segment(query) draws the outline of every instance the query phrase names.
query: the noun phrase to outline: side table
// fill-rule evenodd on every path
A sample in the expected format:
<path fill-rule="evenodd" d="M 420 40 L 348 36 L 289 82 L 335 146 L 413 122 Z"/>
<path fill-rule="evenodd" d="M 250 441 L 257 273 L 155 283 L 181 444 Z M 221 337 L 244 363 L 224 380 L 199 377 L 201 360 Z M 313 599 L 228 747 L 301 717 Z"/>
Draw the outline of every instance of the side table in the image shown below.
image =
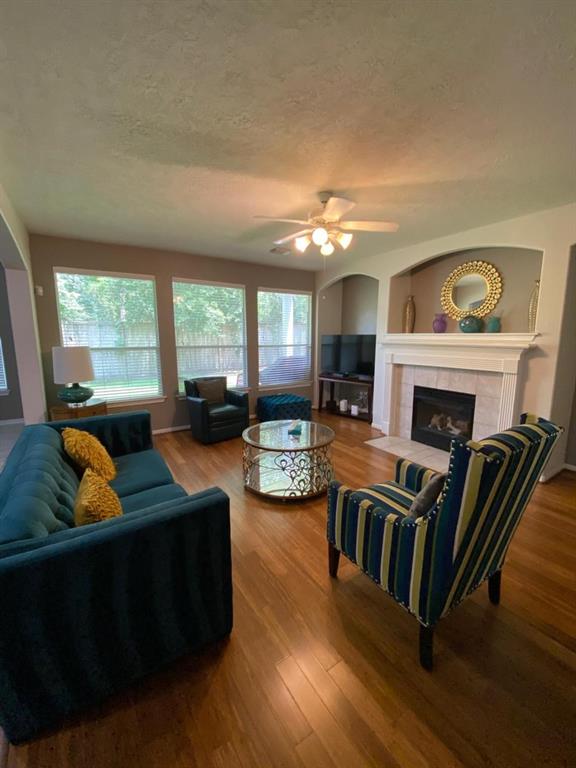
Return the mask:
<path fill-rule="evenodd" d="M 106 400 L 91 399 L 84 404 L 74 406 L 62 403 L 50 407 L 49 411 L 50 417 L 50 421 L 56 421 L 83 418 L 101 415 L 107 415 L 108 411 Z"/>

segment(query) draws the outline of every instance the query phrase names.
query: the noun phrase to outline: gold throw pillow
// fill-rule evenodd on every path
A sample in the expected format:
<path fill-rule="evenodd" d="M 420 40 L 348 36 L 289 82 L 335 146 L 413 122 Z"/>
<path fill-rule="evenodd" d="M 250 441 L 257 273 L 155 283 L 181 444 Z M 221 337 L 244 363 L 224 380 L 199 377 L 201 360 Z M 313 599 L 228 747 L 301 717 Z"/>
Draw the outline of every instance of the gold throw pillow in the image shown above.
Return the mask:
<path fill-rule="evenodd" d="M 114 463 L 106 449 L 96 437 L 87 432 L 72 428 L 64 428 L 62 434 L 65 451 L 76 464 L 82 469 L 91 469 L 108 481 L 114 479 L 117 473 Z"/>
<path fill-rule="evenodd" d="M 122 507 L 118 495 L 100 475 L 90 469 L 86 469 L 77 492 L 74 508 L 74 519 L 76 527 L 102 521 L 122 515 Z"/>

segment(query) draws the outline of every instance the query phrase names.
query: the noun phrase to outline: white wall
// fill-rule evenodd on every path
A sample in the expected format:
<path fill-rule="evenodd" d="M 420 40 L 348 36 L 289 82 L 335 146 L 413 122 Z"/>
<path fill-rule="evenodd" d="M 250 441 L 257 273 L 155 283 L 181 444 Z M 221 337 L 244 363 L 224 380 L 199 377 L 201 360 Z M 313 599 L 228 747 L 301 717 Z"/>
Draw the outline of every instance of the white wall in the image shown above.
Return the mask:
<path fill-rule="evenodd" d="M 576 389 L 573 396 L 572 411 L 570 425 L 568 431 L 568 435 L 566 459 L 567 464 L 572 468 L 576 468 Z"/>
<path fill-rule="evenodd" d="M 0 258 L 5 268 L 21 269 L 30 266 L 29 240 L 27 231 L 12 205 L 1 183 L 0 184 Z"/>
<path fill-rule="evenodd" d="M 566 429 L 566 439 L 567 443 L 566 462 L 572 466 L 576 466 L 576 389 L 573 379 L 568 375 L 571 369 L 574 374 L 576 367 L 576 246 L 572 249 L 565 295 L 565 310 L 564 314 L 558 361 L 557 394 L 558 399 L 572 402 L 571 416 L 561 422 Z"/>
<path fill-rule="evenodd" d="M 8 298 L 5 273 L 4 267 L 0 264 L 0 339 L 2 348 L 7 385 L 7 391 L 0 396 L 0 422 L 5 421 L 21 420 L 23 415 L 18 373 Z"/>
<path fill-rule="evenodd" d="M 6 284 L 20 389 L 24 420 L 27 424 L 44 421 L 46 414 L 46 404 L 40 354 L 40 350 L 32 283 L 28 233 L 13 207 L 2 185 L 0 185 L 0 261 L 5 268 Z"/>
<path fill-rule="evenodd" d="M 27 270 L 6 269 L 5 274 L 18 372 L 23 415 L 26 424 L 42 422 L 46 420 L 46 403 L 33 294 L 31 279 Z"/>
<path fill-rule="evenodd" d="M 440 255 L 468 248 L 517 247 L 541 250 L 543 254 L 540 299 L 537 322 L 538 348 L 529 354 L 526 367 L 526 384 L 521 398 L 522 408 L 551 419 L 561 424 L 569 424 L 571 399 L 566 393 L 573 393 L 576 376 L 576 354 L 560 359 L 559 353 L 562 324 L 567 301 L 566 290 L 571 248 L 576 242 L 576 204 L 570 204 L 440 238 L 382 254 L 355 259 L 351 251 L 343 264 L 317 274 L 317 290 L 342 276 L 357 272 L 380 279 L 377 330 L 379 336 L 387 332 L 390 280 L 396 274 Z M 381 424 L 383 399 L 383 370 L 382 349 L 378 346 L 377 353 L 374 406 L 374 424 Z M 566 448 L 565 435 L 551 460 L 549 475 L 563 467 Z"/>

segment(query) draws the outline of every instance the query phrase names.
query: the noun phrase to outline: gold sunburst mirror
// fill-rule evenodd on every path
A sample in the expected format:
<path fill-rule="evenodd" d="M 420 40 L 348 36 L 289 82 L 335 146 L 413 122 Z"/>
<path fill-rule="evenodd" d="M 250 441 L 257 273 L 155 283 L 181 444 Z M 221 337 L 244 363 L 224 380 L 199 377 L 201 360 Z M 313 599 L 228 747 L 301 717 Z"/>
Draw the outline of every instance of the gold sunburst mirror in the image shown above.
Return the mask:
<path fill-rule="evenodd" d="M 501 276 L 497 269 L 492 264 L 482 261 L 470 261 L 458 266 L 448 275 L 441 289 L 441 305 L 443 310 L 450 318 L 458 320 L 471 315 L 482 318 L 493 311 L 501 297 L 503 284 Z"/>

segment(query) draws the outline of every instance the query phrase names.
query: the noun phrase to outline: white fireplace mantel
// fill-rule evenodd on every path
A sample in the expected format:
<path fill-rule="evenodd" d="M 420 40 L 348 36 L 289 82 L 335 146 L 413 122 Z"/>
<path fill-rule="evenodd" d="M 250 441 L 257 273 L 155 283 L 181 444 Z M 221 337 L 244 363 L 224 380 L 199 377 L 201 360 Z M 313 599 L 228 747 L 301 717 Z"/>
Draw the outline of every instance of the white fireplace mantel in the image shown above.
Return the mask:
<path fill-rule="evenodd" d="M 378 340 L 382 349 L 385 367 L 384 386 L 383 431 L 389 435 L 395 417 L 398 385 L 395 366 L 409 365 L 483 372 L 497 372 L 502 374 L 502 385 L 498 423 L 498 430 L 509 428 L 518 416 L 517 407 L 521 356 L 530 348 L 536 346 L 537 333 L 466 334 L 462 333 L 436 334 L 419 334 L 386 334 Z"/>
<path fill-rule="evenodd" d="M 459 349 L 468 352 L 476 350 L 490 350 L 496 352 L 511 352 L 515 351 L 520 353 L 535 345 L 538 333 L 411 333 L 399 333 L 397 334 L 385 334 L 380 337 L 380 345 L 389 348 L 405 348 L 424 347 L 429 350 L 445 349 L 450 350 Z"/>

